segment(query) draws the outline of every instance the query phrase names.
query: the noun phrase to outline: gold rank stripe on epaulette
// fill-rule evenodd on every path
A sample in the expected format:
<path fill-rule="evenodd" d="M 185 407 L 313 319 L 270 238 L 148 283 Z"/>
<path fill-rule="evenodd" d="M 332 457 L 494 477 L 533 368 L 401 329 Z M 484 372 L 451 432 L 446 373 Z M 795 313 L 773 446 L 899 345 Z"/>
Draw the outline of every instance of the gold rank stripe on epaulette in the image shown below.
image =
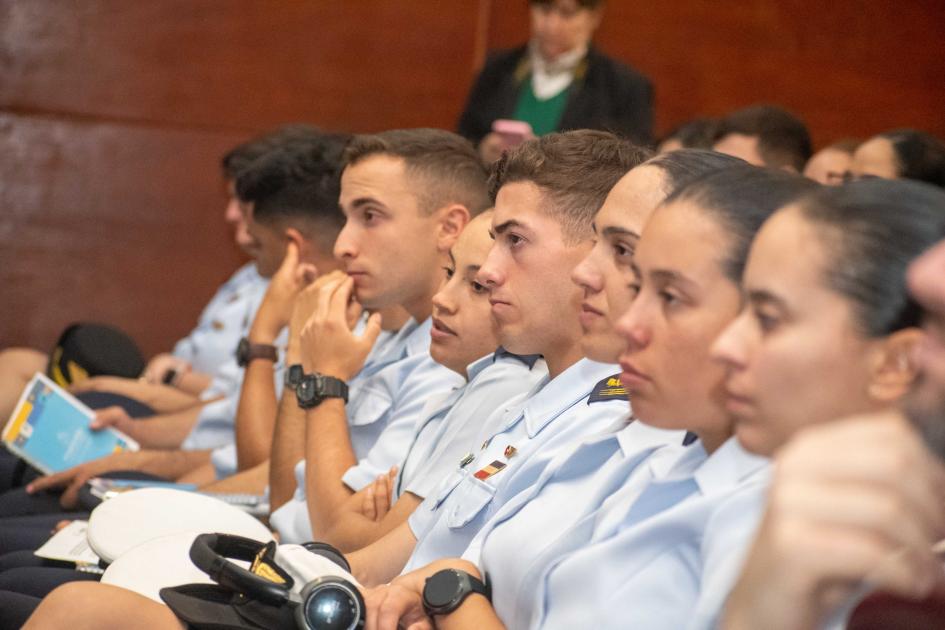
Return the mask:
<path fill-rule="evenodd" d="M 597 383 L 591 392 L 588 399 L 588 404 L 604 401 L 613 400 L 618 400 L 629 401 L 628 392 L 619 379 L 619 374 L 605 378 Z"/>

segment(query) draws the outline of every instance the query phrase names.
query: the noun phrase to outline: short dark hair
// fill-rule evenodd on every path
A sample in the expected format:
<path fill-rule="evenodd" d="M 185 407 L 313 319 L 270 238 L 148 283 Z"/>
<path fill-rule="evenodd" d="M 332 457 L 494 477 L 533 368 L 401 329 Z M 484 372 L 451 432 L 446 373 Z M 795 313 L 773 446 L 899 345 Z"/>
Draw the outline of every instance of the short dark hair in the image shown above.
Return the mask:
<path fill-rule="evenodd" d="M 506 184 L 523 181 L 534 183 L 548 200 L 550 213 L 561 222 L 563 234 L 567 240 L 574 242 L 581 240 L 590 233 L 592 221 L 612 188 L 629 170 L 644 162 L 652 154 L 648 149 L 635 145 L 608 132 L 588 130 L 577 130 L 546 135 L 526 142 L 506 153 L 495 163 L 490 181 L 493 203 L 500 188 Z"/>
<path fill-rule="evenodd" d="M 664 190 L 667 197 L 673 194 L 693 180 L 712 172 L 735 166 L 745 166 L 749 164 L 740 158 L 713 151 L 702 149 L 682 149 L 658 155 L 646 161 L 643 165 L 657 167 L 664 173 Z"/>
<path fill-rule="evenodd" d="M 705 149 L 712 149 L 716 136 L 719 121 L 711 118 L 697 118 L 681 124 L 674 128 L 659 141 L 658 145 L 674 139 L 679 141 L 684 148 Z"/>
<path fill-rule="evenodd" d="M 930 185 L 914 181 L 870 179 L 850 183 L 840 187 L 826 187 L 800 199 L 798 205 L 805 218 L 828 229 L 818 232 L 826 243 L 832 259 L 825 267 L 827 285 L 852 302 L 860 326 L 867 335 L 877 337 L 920 324 L 921 310 L 909 295 L 906 283 L 906 272 L 910 262 L 945 236 L 945 191 Z"/>
<path fill-rule="evenodd" d="M 351 136 L 340 134 L 321 133 L 304 141 L 300 140 L 272 150 L 258 158 L 242 170 L 236 181 L 236 190 L 239 200 L 253 204 L 253 220 L 265 225 L 274 226 L 292 225 L 311 238 L 317 238 L 326 249 L 330 249 L 344 222 L 344 217 L 338 206 L 342 154 Z"/>
<path fill-rule="evenodd" d="M 731 239 L 723 263 L 723 271 L 730 280 L 740 284 L 752 240 L 764 221 L 781 207 L 793 201 L 801 195 L 819 187 L 815 182 L 796 174 L 744 164 L 732 166 L 711 172 L 690 182 L 668 198 L 663 205 L 680 201 L 692 203 L 716 218 L 725 228 Z"/>
<path fill-rule="evenodd" d="M 430 213 L 451 203 L 462 204 L 474 216 L 491 206 L 488 194 L 488 173 L 472 144 L 464 138 L 454 133 L 439 129 L 419 128 L 386 131 L 376 134 L 355 136 L 345 152 L 344 161 L 345 167 L 353 165 L 371 156 L 386 155 L 403 159 L 408 177 L 416 178 L 415 187 L 421 211 Z"/>
<path fill-rule="evenodd" d="M 720 140 L 731 133 L 757 137 L 759 150 L 766 166 L 777 168 L 788 166 L 801 173 L 812 152 L 812 145 L 809 133 L 803 121 L 792 113 L 780 107 L 772 105 L 756 105 L 730 113 L 721 119 L 716 132 L 715 141 Z"/>
<path fill-rule="evenodd" d="M 242 143 L 228 151 L 221 159 L 221 166 L 225 180 L 235 181 L 243 169 L 268 152 L 278 148 L 298 142 L 310 140 L 321 133 L 317 127 L 304 124 L 292 124 L 283 126 Z"/>
<path fill-rule="evenodd" d="M 926 182 L 941 187 L 945 187 L 945 143 L 928 133 L 913 129 L 898 129 L 879 134 L 879 137 L 884 138 L 891 142 L 896 156 L 899 177 Z"/>

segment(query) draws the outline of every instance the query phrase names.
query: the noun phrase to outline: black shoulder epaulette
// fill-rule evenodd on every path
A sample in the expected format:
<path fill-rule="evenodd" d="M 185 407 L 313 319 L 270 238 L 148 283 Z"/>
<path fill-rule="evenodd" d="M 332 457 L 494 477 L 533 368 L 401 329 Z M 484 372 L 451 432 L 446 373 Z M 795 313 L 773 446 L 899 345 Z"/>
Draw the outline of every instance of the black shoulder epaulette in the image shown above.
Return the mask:
<path fill-rule="evenodd" d="M 617 374 L 603 379 L 597 383 L 591 392 L 588 399 L 588 404 L 604 401 L 613 400 L 618 400 L 629 401 L 628 392 L 619 379 L 619 374 Z"/>

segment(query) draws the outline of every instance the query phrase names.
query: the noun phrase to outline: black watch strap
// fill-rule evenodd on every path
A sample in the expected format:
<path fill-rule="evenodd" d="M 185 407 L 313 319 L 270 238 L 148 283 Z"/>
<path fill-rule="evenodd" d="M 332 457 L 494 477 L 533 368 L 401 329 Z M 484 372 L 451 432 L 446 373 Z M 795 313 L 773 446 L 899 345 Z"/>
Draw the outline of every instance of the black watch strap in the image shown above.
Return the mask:
<path fill-rule="evenodd" d="M 345 382 L 337 378 L 318 374 L 307 374 L 302 376 L 298 385 L 295 390 L 298 405 L 305 410 L 316 406 L 326 399 L 331 398 L 342 398 L 346 404 L 348 400 L 348 388 Z"/>
<path fill-rule="evenodd" d="M 275 362 L 278 360 L 278 353 L 276 347 L 271 344 L 251 343 L 248 338 L 244 337 L 239 340 L 236 352 L 236 356 L 237 362 L 240 367 L 245 367 L 252 361 L 256 359 L 266 359 Z"/>
<path fill-rule="evenodd" d="M 331 376 L 319 375 L 317 386 L 318 393 L 321 399 L 332 398 L 342 398 L 345 403 L 347 403 L 349 390 L 347 384 L 342 380 Z"/>

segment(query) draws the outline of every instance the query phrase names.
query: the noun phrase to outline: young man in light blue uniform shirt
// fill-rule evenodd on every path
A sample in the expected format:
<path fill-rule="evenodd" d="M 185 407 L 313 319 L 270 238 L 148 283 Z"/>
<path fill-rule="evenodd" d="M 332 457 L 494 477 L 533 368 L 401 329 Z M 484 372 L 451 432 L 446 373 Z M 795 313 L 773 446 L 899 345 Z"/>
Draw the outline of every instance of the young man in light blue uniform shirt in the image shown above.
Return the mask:
<path fill-rule="evenodd" d="M 440 558 L 461 555 L 480 530 L 503 505 L 532 486 L 555 455 L 578 440 L 619 427 L 629 414 L 626 394 L 615 377 L 619 367 L 582 358 L 582 330 L 579 322 L 580 288 L 570 280 L 574 269 L 590 250 L 593 218 L 617 180 L 646 156 L 641 152 L 625 150 L 608 134 L 564 134 L 534 143 L 530 150 L 512 154 L 507 160 L 504 180 L 500 181 L 493 223 L 497 241 L 479 277 L 489 287 L 503 345 L 514 350 L 543 353 L 549 364 L 549 378 L 538 384 L 523 403 L 499 414 L 498 429 L 475 452 L 475 458 L 453 472 L 408 521 L 418 541 L 405 570 L 415 569 Z M 520 261 L 538 259 L 529 248 L 543 246 L 542 254 L 557 259 L 557 277 L 536 283 L 535 272 Z M 673 433 L 633 428 L 639 448 L 664 444 L 675 437 Z M 590 153 L 593 144 L 596 151 L 609 153 L 609 164 L 600 159 L 594 162 L 597 180 L 587 175 L 579 185 L 574 180 L 591 160 L 582 156 L 582 148 Z M 553 358 L 565 331 L 570 334 L 568 354 L 575 359 L 555 371 Z M 516 283 L 531 283 L 535 303 L 525 303 L 523 297 L 530 294 Z M 570 186 L 582 191 L 569 200 L 561 192 Z M 549 197 L 564 207 L 547 210 Z M 523 303 L 507 307 L 505 302 L 516 298 Z M 548 296 L 558 294 L 562 302 L 551 303 Z M 536 338 L 539 330 L 548 335 L 544 341 Z M 552 263 L 542 260 L 541 266 L 549 270 Z M 607 358 L 617 359 L 613 348 Z M 555 244 L 564 251 L 554 252 Z M 538 315 L 538 321 L 525 320 Z"/>
<path fill-rule="evenodd" d="M 449 251 L 470 219 L 489 206 L 484 169 L 468 142 L 449 132 L 421 129 L 395 131 L 356 138 L 349 148 L 342 178 L 340 204 L 347 220 L 334 248 L 347 274 L 321 286 L 309 297 L 317 307 L 306 324 L 294 354 L 290 338 L 290 361 L 298 360 L 307 374 L 316 373 L 350 383 L 348 405 L 341 398 L 327 398 L 308 410 L 282 408 L 294 417 L 294 439 L 305 447 L 298 451 L 287 432 L 277 436 L 273 446 L 273 459 L 305 460 L 295 468 L 295 495 L 284 507 L 285 473 L 270 484 L 275 496 L 273 522 L 285 536 L 302 540 L 323 537 L 350 496 L 401 463 L 410 445 L 421 412 L 430 397 L 446 393 L 462 384 L 463 377 L 429 358 L 431 298 L 440 286 Z M 380 315 L 372 314 L 358 336 L 345 321 L 352 298 L 369 311 L 400 306 L 413 318 L 379 356 L 374 356 L 370 367 L 363 364 L 380 329 Z M 310 529 L 304 527 L 307 513 Z"/>

